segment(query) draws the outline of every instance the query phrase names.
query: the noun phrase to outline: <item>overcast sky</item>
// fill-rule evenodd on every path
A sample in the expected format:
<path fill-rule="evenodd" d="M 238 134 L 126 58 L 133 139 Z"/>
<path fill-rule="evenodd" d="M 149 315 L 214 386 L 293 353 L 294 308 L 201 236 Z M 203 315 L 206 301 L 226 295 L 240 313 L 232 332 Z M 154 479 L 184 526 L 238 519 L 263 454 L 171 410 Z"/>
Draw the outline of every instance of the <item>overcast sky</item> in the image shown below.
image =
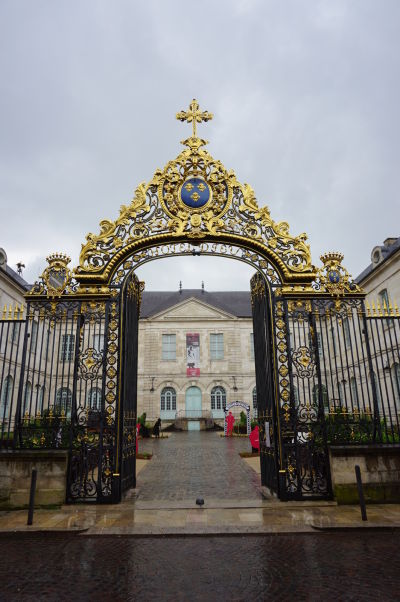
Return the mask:
<path fill-rule="evenodd" d="M 98 233 L 100 219 L 117 217 L 121 203 L 128 204 L 137 185 L 181 151 L 180 140 L 188 136 L 189 126 L 175 120 L 175 112 L 186 108 L 194 96 L 202 107 L 214 113 L 214 120 L 199 127 L 199 134 L 209 140 L 209 151 L 254 188 L 260 205 L 269 205 L 273 219 L 289 221 L 292 234 L 308 232 L 314 264 L 319 264 L 319 255 L 326 250 L 341 250 L 345 255 L 344 265 L 356 276 L 370 261 L 371 248 L 389 236 L 400 236 L 399 167 L 400 1 L 394 0 L 216 0 L 210 1 L 126 0 L 0 0 L 0 246 L 6 250 L 11 268 L 21 259 L 26 265 L 25 278 L 32 282 L 45 266 L 45 256 L 54 251 L 68 252 L 75 265 L 87 232 Z M 185 288 L 199 287 L 203 279 L 208 290 L 247 288 L 251 269 L 236 263 L 193 258 L 158 261 L 140 270 L 148 289 L 176 289 L 181 279 Z"/>

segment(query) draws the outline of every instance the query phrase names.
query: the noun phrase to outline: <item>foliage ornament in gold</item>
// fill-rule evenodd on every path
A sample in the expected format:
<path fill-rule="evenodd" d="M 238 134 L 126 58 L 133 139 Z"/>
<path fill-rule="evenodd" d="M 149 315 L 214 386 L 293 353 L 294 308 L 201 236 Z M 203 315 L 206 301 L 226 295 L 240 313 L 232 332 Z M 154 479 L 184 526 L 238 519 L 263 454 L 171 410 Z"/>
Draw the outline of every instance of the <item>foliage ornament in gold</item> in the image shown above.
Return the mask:
<path fill-rule="evenodd" d="M 205 148 L 207 141 L 197 136 L 197 124 L 211 120 L 213 115 L 207 111 L 201 111 L 197 100 L 193 99 L 188 110 L 177 113 L 177 119 L 192 124 L 192 135 L 181 143 L 186 147 L 174 160 L 168 162 L 163 170 L 157 169 L 151 181 L 139 184 L 130 205 L 122 205 L 119 216 L 115 221 L 107 220 L 100 221 L 100 234 L 88 234 L 81 251 L 79 263 L 74 275 L 81 284 L 92 282 L 110 282 L 112 276 L 122 263 L 139 250 L 159 244 L 190 241 L 196 244 L 203 240 L 238 245 L 258 253 L 270 261 L 282 276 L 282 281 L 310 283 L 315 276 L 315 272 L 306 235 L 291 236 L 287 222 L 273 222 L 268 208 L 258 206 L 253 189 L 248 185 L 239 183 L 233 171 L 228 171 L 220 161 L 214 159 Z"/>
<path fill-rule="evenodd" d="M 48 297 L 53 298 L 60 297 L 64 292 L 68 292 L 72 277 L 72 273 L 68 266 L 71 260 L 70 257 L 65 254 L 56 252 L 50 255 L 46 258 L 48 265 L 43 272 L 40 278 L 40 281 L 34 284 L 29 294 L 33 295 L 38 294 L 47 294 Z"/>
<path fill-rule="evenodd" d="M 346 269 L 341 265 L 344 255 L 338 252 L 329 252 L 322 255 L 320 258 L 324 266 L 318 270 L 316 281 L 316 290 L 326 291 L 333 296 L 342 296 L 348 293 L 360 293 L 362 292 L 360 288 L 354 281 Z"/>

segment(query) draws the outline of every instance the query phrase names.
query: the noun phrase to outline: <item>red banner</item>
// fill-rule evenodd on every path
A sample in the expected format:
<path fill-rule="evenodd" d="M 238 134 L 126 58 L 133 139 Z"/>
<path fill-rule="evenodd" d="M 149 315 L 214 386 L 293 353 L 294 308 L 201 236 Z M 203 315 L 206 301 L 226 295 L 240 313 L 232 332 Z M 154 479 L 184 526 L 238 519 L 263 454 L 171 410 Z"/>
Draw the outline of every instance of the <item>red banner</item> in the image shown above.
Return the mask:
<path fill-rule="evenodd" d="M 200 376 L 200 354 L 199 333 L 187 333 L 186 336 L 187 360 L 187 376 Z"/>

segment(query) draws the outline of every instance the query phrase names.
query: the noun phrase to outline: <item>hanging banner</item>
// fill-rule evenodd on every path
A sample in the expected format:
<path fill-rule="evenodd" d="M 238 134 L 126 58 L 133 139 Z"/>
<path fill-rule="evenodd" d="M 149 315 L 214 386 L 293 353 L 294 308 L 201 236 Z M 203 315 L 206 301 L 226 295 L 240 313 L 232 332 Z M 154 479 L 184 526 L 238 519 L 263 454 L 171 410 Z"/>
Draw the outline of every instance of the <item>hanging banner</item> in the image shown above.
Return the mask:
<path fill-rule="evenodd" d="M 200 376 L 200 354 L 199 337 L 199 333 L 187 333 L 186 336 L 187 362 L 187 376 Z"/>

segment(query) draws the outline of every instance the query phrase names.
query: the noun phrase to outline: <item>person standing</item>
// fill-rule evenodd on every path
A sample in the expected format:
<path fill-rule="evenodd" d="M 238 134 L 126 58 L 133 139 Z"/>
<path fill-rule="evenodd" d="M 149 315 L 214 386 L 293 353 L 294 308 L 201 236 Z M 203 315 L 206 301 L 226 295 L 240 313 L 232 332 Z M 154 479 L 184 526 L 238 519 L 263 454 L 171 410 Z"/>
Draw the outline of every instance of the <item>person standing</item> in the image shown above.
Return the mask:
<path fill-rule="evenodd" d="M 153 427 L 153 435 L 157 438 L 159 438 L 160 434 L 161 424 L 161 418 L 158 418 Z"/>
<path fill-rule="evenodd" d="M 231 411 L 229 411 L 229 412 L 225 419 L 226 423 L 226 430 L 227 436 L 232 436 L 235 419 Z"/>

